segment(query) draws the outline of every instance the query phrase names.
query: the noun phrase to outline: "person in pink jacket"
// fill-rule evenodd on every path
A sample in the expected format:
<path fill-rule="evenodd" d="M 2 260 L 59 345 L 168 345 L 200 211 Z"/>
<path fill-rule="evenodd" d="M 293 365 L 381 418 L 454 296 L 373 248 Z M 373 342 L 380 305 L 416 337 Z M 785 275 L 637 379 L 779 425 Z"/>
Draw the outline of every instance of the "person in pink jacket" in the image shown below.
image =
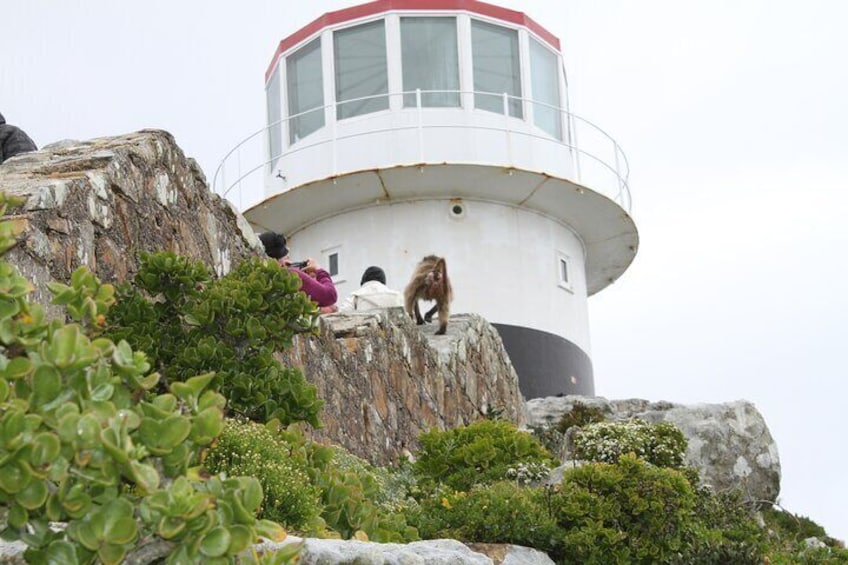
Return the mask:
<path fill-rule="evenodd" d="M 286 239 L 283 235 L 273 232 L 265 232 L 259 235 L 268 256 L 277 260 L 280 265 L 285 267 L 299 276 L 302 282 L 301 290 L 317 304 L 321 313 L 330 313 L 339 311 L 336 305 L 337 297 L 337 292 L 331 276 L 328 272 L 320 267 L 314 259 L 308 258 L 303 266 L 297 267 L 293 266 L 289 256 Z"/>

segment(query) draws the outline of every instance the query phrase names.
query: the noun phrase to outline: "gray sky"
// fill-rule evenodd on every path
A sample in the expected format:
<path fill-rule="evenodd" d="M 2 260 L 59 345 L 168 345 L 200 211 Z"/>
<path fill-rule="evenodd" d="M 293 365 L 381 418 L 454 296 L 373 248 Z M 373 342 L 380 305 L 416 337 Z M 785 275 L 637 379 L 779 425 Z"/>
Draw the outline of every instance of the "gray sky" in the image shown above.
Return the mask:
<path fill-rule="evenodd" d="M 589 300 L 597 394 L 610 398 L 642 398 L 687 403 L 751 400 L 762 412 L 779 446 L 783 475 L 780 503 L 788 510 L 811 517 L 838 538 L 848 539 L 845 430 L 843 410 L 848 383 L 843 341 L 848 305 L 843 262 L 848 248 L 848 126 L 847 3 L 837 0 L 504 0 L 496 3 L 525 12 L 561 39 L 569 78 L 572 110 L 602 126 L 622 145 L 631 165 L 632 212 L 640 232 L 640 250 L 632 266 L 617 283 Z M 153 127 L 171 131 L 186 154 L 197 159 L 210 179 L 221 157 L 239 140 L 264 125 L 264 72 L 279 40 L 323 13 L 358 3 L 335 0 L 290 1 L 52 0 L 3 1 L 0 40 L 0 110 L 10 123 L 23 127 L 39 146 L 65 138 L 84 139 Z"/>

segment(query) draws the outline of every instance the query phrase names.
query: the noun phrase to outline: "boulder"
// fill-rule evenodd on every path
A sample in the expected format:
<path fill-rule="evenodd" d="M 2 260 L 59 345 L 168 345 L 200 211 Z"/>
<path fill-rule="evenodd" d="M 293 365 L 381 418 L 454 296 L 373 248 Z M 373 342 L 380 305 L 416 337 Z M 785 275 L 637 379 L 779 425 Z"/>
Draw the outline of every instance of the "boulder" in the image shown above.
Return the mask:
<path fill-rule="evenodd" d="M 623 421 L 636 418 L 654 423 L 666 421 L 678 426 L 689 441 L 685 463 L 698 469 L 703 482 L 720 491 L 739 488 L 747 500 L 763 502 L 775 502 L 780 491 L 780 464 L 777 446 L 762 415 L 752 403 L 744 400 L 715 404 L 682 405 L 669 402 L 652 402 L 640 399 L 610 400 L 599 397 L 566 396 L 534 399 L 527 402 L 527 426 L 532 427 L 545 427 L 554 424 L 577 403 L 600 408 L 610 421 Z"/>
<path fill-rule="evenodd" d="M 468 424 L 495 412 L 502 418 L 520 425 L 524 417 L 524 403 L 516 375 L 497 332 L 486 320 L 477 315 L 463 314 L 451 316 L 446 335 L 435 335 L 437 324 L 416 326 L 401 308 L 322 316 L 320 334 L 316 336 L 298 336 L 291 348 L 279 354 L 284 365 L 300 367 L 326 404 L 320 415 L 324 428 L 314 431 L 313 438 L 331 441 L 376 464 L 394 462 L 407 451 L 416 451 L 418 434 L 433 428 L 446 429 Z"/>
<path fill-rule="evenodd" d="M 0 190 L 24 200 L 22 207 L 6 210 L 19 236 L 19 244 L 5 256 L 35 285 L 34 299 L 47 307 L 48 313 L 52 313 L 46 284 L 53 280 L 67 282 L 72 272 L 81 266 L 87 267 L 105 282 L 115 283 L 131 279 L 137 270 L 139 253 L 143 251 L 170 251 L 202 261 L 220 277 L 245 257 L 265 255 L 261 244 L 242 216 L 229 202 L 210 192 L 202 171 L 194 160 L 186 158 L 170 133 L 159 130 L 145 130 L 124 135 L 81 141 L 66 140 L 3 163 L 0 167 Z"/>

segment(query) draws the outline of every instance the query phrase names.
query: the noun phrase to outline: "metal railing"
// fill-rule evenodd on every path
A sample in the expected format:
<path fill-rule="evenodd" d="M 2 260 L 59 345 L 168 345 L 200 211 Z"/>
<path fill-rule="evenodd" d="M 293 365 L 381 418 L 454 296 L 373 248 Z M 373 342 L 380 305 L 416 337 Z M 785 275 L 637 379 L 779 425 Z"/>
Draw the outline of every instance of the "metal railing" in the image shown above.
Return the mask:
<path fill-rule="evenodd" d="M 263 170 L 279 160 L 324 145 L 337 146 L 341 141 L 371 135 L 417 129 L 419 163 L 429 163 L 423 134 L 424 130 L 442 128 L 485 130 L 504 133 L 509 149 L 508 163 L 498 163 L 503 166 L 521 168 L 521 164 L 512 162 L 513 137 L 536 139 L 559 145 L 572 165 L 575 182 L 605 194 L 629 212 L 631 208 L 631 198 L 628 181 L 629 165 L 625 154 L 613 138 L 592 122 L 556 106 L 525 98 L 489 92 L 449 90 L 417 90 L 356 98 L 314 108 L 301 113 L 283 118 L 257 130 L 242 140 L 224 156 L 215 171 L 212 186 L 215 192 L 228 199 L 235 190 L 240 208 L 245 185 L 252 189 L 265 184 L 251 180 L 258 175 L 264 180 Z M 290 122 L 318 111 L 324 112 L 325 124 L 306 137 L 289 144 L 284 143 Z M 337 120 L 337 109 L 339 105 L 365 101 L 385 98 L 390 108 Z M 480 120 L 465 120 L 454 123 L 427 124 L 424 119 L 425 113 L 434 110 L 446 110 L 479 113 Z M 533 123 L 533 109 L 545 109 L 559 117 L 561 140 Z M 417 112 L 417 118 L 412 124 L 381 126 L 370 129 L 362 127 L 363 120 L 381 121 L 388 113 Z M 503 119 L 500 126 L 490 125 L 495 112 L 475 108 L 476 96 L 501 97 Z M 422 94 L 454 94 L 460 102 L 458 106 L 422 106 Z M 275 127 L 283 150 L 269 158 L 265 158 L 269 150 L 268 133 Z M 355 132 L 339 135 L 337 126 L 356 119 L 359 126 Z M 405 97 L 415 95 L 416 106 L 403 107 Z M 242 154 L 250 146 L 252 155 L 243 168 Z M 347 172 L 336 170 L 335 147 L 332 171 L 325 177 Z M 318 132 L 329 127 L 329 136 L 319 137 Z M 517 108 L 522 109 L 520 118 L 509 115 Z M 402 97 L 396 108 L 392 106 L 392 97 Z M 599 175 L 608 177 L 606 181 L 600 180 Z M 251 147 L 258 142 L 259 148 Z M 250 178 L 253 186 L 246 182 Z"/>

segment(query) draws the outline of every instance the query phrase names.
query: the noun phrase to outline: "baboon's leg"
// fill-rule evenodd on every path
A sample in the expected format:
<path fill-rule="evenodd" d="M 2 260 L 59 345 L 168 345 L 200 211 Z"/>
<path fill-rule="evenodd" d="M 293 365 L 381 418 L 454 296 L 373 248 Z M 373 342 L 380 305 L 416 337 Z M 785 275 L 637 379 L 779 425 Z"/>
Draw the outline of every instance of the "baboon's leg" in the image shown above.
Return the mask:
<path fill-rule="evenodd" d="M 449 309 L 447 303 L 439 309 L 439 319 L 440 325 L 439 329 L 436 333 L 436 335 L 445 335 L 449 316 Z"/>
<path fill-rule="evenodd" d="M 422 317 L 419 307 L 419 303 L 418 299 L 415 299 L 414 304 L 414 309 L 415 317 L 417 325 L 422 325 L 424 324 L 424 320 Z"/>
<path fill-rule="evenodd" d="M 424 317 L 425 322 L 430 323 L 432 320 L 434 314 L 435 314 L 439 307 L 438 302 L 428 311 L 427 311 Z"/>

